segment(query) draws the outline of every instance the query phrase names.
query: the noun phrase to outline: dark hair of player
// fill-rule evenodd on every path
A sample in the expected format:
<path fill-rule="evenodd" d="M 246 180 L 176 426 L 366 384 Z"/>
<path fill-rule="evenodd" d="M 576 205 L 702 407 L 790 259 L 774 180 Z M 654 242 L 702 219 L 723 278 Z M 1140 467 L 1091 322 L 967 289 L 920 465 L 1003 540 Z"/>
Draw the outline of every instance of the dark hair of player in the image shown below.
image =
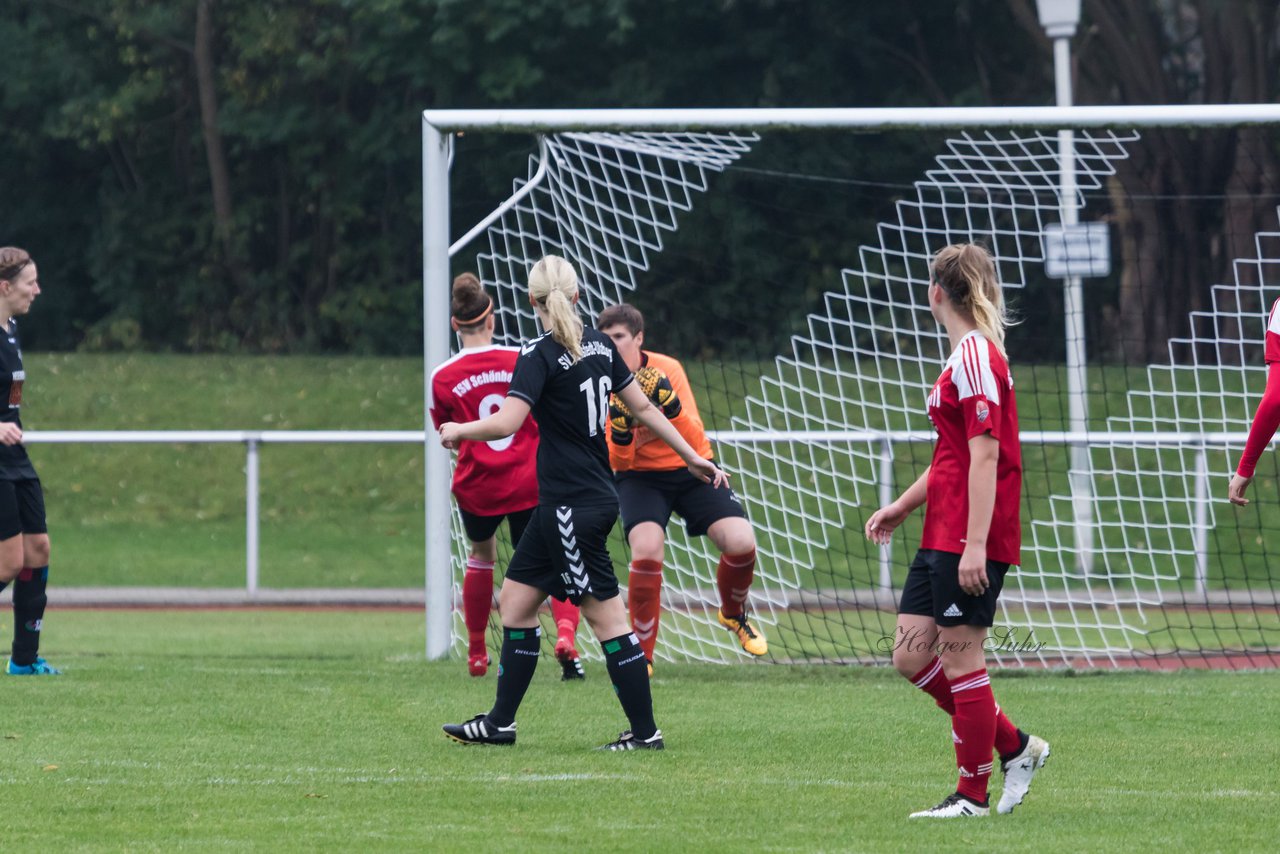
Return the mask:
<path fill-rule="evenodd" d="M 451 298 L 451 315 L 456 329 L 463 331 L 471 331 L 478 327 L 489 315 L 493 308 L 493 300 L 484 290 L 480 281 L 473 273 L 467 272 L 459 275 L 453 280 Z"/>
<path fill-rule="evenodd" d="M 617 325 L 625 326 L 633 337 L 644 331 L 644 319 L 642 313 L 633 306 L 627 303 L 621 303 L 609 307 L 603 310 L 598 317 L 596 327 L 601 331 Z"/>
<path fill-rule="evenodd" d="M 19 274 L 32 260 L 30 255 L 25 250 L 15 247 L 1 247 L 0 252 L 0 280 L 11 280 Z"/>

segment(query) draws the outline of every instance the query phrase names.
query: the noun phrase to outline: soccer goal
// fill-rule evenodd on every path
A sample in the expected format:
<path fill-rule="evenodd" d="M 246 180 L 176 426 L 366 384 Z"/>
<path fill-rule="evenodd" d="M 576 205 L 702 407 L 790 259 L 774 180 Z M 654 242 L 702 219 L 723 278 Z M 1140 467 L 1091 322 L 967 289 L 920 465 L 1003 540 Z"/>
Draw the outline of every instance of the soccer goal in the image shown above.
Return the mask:
<path fill-rule="evenodd" d="M 928 466 L 932 434 L 922 403 L 949 350 L 927 307 L 928 260 L 944 244 L 980 240 L 993 252 L 1007 296 L 1022 321 L 1009 338 L 1024 444 L 1023 564 L 1007 578 L 990 652 L 1002 666 L 1256 666 L 1280 665 L 1280 489 L 1273 455 L 1260 464 L 1247 509 L 1226 504 L 1226 487 L 1265 381 L 1262 345 L 1268 310 L 1280 293 L 1280 174 L 1273 146 L 1254 144 L 1280 124 L 1280 105 L 916 110 L 430 111 L 424 113 L 424 325 L 427 369 L 449 357 L 448 282 L 456 270 L 475 269 L 494 294 L 506 344 L 537 334 L 523 292 L 527 270 L 542 254 L 563 254 L 581 271 L 586 320 L 616 301 L 634 302 L 646 315 L 646 347 L 683 360 L 718 457 L 733 477 L 757 533 L 760 557 L 751 605 L 778 662 L 886 662 L 892 648 L 896 598 L 919 537 L 919 517 L 882 548 L 864 541 L 862 523 Z M 737 661 L 746 657 L 716 621 L 715 552 L 673 520 L 668 537 L 658 660 Z M 540 135 L 508 201 L 451 244 L 449 169 L 459 131 Z M 449 498 L 449 456 L 427 441 L 427 656 L 445 657 L 464 636 L 455 603 L 466 546 Z M 749 248 L 755 285 L 721 281 L 730 259 Z M 619 536 L 612 548 L 624 588 L 628 555 Z M 1191 169 L 1219 172 L 1193 188 L 1178 179 Z M 771 142 L 799 134 L 818 141 L 808 148 Z M 707 243 L 715 232 L 733 235 L 740 246 Z M 702 239 L 682 243 L 682 224 Z"/>

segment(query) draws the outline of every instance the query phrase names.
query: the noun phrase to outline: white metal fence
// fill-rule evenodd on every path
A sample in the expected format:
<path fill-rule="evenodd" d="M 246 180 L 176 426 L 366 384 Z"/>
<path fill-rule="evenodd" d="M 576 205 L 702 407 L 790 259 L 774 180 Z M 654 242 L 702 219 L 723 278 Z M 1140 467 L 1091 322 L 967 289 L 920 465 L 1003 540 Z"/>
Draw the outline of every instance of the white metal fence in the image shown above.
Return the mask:
<path fill-rule="evenodd" d="M 245 589 L 249 595 L 257 594 L 259 588 L 260 496 L 259 466 L 262 444 L 399 444 L 435 442 L 435 434 L 424 431 L 31 431 L 24 433 L 24 444 L 239 444 L 245 446 Z M 1209 556 L 1207 551 L 1212 499 L 1208 453 L 1212 449 L 1242 448 L 1248 434 L 1171 432 L 1159 433 L 1076 433 L 1056 431 L 1031 431 L 1020 434 L 1023 444 L 1087 447 L 1100 441 L 1116 445 L 1187 448 L 1195 451 L 1195 517 L 1192 524 L 1196 546 L 1195 580 L 1198 593 L 1206 590 Z M 877 491 L 881 506 L 896 498 L 893 473 L 894 445 L 906 443 L 933 443 L 933 432 L 909 431 L 708 431 L 712 441 L 740 444 L 805 443 L 875 443 L 881 447 L 881 463 L 878 468 Z M 880 588 L 892 588 L 890 554 L 886 546 L 880 553 Z"/>

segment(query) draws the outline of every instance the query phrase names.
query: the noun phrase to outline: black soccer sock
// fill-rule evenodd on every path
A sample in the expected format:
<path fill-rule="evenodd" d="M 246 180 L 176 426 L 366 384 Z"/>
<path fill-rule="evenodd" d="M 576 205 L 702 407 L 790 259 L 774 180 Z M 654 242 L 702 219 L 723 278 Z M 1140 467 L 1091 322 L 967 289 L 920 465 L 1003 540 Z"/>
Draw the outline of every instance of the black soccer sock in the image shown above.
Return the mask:
<path fill-rule="evenodd" d="M 48 566 L 23 571 L 14 583 L 13 597 L 14 631 L 11 659 L 15 665 L 25 666 L 33 664 L 37 660 L 43 618 L 47 601 L 46 593 Z"/>
<path fill-rule="evenodd" d="M 503 626 L 503 642 L 500 654 L 495 704 L 487 716 L 490 722 L 498 726 L 508 726 L 514 722 L 516 713 L 531 681 L 537 665 L 540 652 L 541 629 L 537 627 L 525 628 L 511 628 Z"/>
<path fill-rule="evenodd" d="M 6 589 L 9 583 L 8 581 L 0 581 L 0 592 L 3 592 L 4 589 Z"/>
<path fill-rule="evenodd" d="M 654 720 L 647 665 L 644 653 L 635 634 L 629 633 L 602 642 L 607 669 L 619 700 L 631 725 L 631 731 L 636 738 L 644 740 L 653 736 L 658 730 Z"/>

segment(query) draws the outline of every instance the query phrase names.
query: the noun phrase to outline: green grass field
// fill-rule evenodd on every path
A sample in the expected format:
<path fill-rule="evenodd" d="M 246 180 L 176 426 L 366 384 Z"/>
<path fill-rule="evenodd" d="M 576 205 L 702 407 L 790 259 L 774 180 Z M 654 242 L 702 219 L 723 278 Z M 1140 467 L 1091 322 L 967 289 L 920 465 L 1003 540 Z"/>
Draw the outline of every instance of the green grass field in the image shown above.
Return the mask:
<path fill-rule="evenodd" d="M 488 708 L 494 678 L 470 679 L 461 662 L 424 662 L 421 613 L 393 611 L 61 611 L 50 614 L 44 652 L 66 672 L 58 678 L 0 678 L 6 720 L 0 729 L 0 849 L 7 851 L 730 851 L 1273 851 L 1280 742 L 1271 736 L 1280 695 L 1280 673 L 996 674 L 996 696 L 1016 721 L 1051 740 L 1053 755 L 1024 804 L 1013 815 L 944 823 L 908 822 L 906 814 L 939 801 L 954 783 L 953 753 L 945 720 L 929 699 L 886 668 L 663 665 L 654 682 L 655 707 L 669 747 L 661 754 L 602 754 L 591 751 L 626 726 L 599 664 L 590 664 L 585 683 L 560 683 L 553 661 L 544 658 L 519 719 L 520 741 L 514 748 L 467 748 L 445 740 L 438 727 Z"/>

